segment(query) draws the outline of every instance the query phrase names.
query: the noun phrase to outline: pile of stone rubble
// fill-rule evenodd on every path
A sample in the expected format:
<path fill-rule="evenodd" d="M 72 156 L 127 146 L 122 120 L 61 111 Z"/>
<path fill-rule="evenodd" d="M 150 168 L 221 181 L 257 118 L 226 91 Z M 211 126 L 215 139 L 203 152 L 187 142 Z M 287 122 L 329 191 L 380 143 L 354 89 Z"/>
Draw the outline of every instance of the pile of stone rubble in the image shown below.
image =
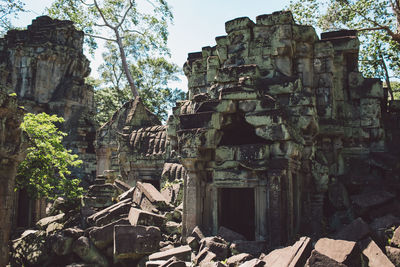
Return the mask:
<path fill-rule="evenodd" d="M 224 227 L 220 227 L 217 236 L 208 236 L 199 227 L 195 228 L 188 238 L 181 237 L 182 227 L 182 205 L 179 200 L 181 185 L 175 183 L 159 191 L 150 183 L 137 182 L 136 186 L 131 188 L 122 181 L 116 180 L 112 183 L 106 183 L 104 179 L 97 179 L 95 184 L 90 187 L 88 193 L 83 199 L 83 207 L 80 214 L 67 214 L 61 213 L 41 219 L 36 225 L 37 229 L 25 231 L 20 237 L 12 241 L 11 266 L 64 266 L 73 267 L 106 266 L 264 266 L 400 266 L 400 227 L 394 231 L 395 227 L 400 224 L 400 220 L 391 214 L 375 220 L 369 225 L 359 218 L 343 228 L 330 238 L 322 238 L 313 243 L 309 237 L 302 237 L 291 246 L 275 249 L 267 247 L 267 241 L 249 241 L 242 235 Z"/>

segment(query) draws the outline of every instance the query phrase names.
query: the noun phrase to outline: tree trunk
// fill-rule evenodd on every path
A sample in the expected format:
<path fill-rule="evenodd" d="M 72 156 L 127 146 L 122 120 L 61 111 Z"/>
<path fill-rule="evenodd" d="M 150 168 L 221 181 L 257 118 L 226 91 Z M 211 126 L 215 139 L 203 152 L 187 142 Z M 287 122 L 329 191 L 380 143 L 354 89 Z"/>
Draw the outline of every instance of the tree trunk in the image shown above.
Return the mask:
<path fill-rule="evenodd" d="M 122 42 L 122 40 L 119 34 L 118 29 L 114 29 L 115 34 L 117 43 L 119 48 L 123 68 L 128 81 L 130 87 L 134 97 L 135 98 L 139 96 L 139 94 L 135 85 L 134 86 L 134 81 L 130 71 L 129 68 L 126 57 Z"/>

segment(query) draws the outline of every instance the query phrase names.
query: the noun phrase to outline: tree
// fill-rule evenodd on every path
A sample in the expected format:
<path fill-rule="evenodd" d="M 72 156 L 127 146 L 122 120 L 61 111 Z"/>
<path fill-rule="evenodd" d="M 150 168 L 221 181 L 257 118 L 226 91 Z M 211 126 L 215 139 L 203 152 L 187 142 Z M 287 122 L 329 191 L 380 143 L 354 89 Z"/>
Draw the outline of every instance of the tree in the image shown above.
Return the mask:
<path fill-rule="evenodd" d="M 95 0 L 56 0 L 48 10 L 50 15 L 57 18 L 73 20 L 85 33 L 85 36 L 89 38 L 87 42 L 93 48 L 97 47 L 94 39 L 101 39 L 107 41 L 106 48 L 108 52 L 104 58 L 106 63 L 103 66 L 103 71 L 109 72 L 105 76 L 115 76 L 114 81 L 118 80 L 117 89 L 110 79 L 106 80 L 107 85 L 126 93 L 125 84 L 129 86 L 133 97 L 137 97 L 140 93 L 138 89 L 139 82 L 134 79 L 138 74 L 132 74 L 132 70 L 136 70 L 140 67 L 140 63 L 151 58 L 156 58 L 169 56 L 169 51 L 166 46 L 167 45 L 168 31 L 167 29 L 168 23 L 172 22 L 173 17 L 167 2 L 163 0 L 148 0 L 144 1 L 124 0 L 105 0 L 101 1 Z M 172 93 L 172 88 L 168 90 Z M 114 58 L 117 53 L 118 57 Z M 119 65 L 115 68 L 115 64 Z M 171 78 L 171 76 L 165 78 Z"/>
<path fill-rule="evenodd" d="M 66 199 L 66 203 L 76 204 L 83 192 L 83 188 L 79 186 L 80 180 L 68 177 L 71 173 L 69 168 L 79 166 L 82 162 L 77 155 L 71 154 L 71 150 L 67 150 L 62 144 L 63 137 L 67 135 L 59 130 L 55 124 L 64 122 L 64 119 L 55 115 L 49 115 L 45 113 L 36 114 L 27 113 L 21 126 L 22 130 L 26 133 L 30 146 L 25 160 L 19 165 L 16 180 L 16 187 L 19 189 L 26 189 L 29 195 L 34 198 L 46 197 L 53 200 L 60 196 Z"/>
<path fill-rule="evenodd" d="M 8 30 L 12 28 L 12 25 L 10 19 L 14 17 L 15 19 L 19 12 L 23 12 L 24 10 L 24 3 L 23 3 L 19 0 L 0 0 L 0 32 L 3 34 Z"/>
<path fill-rule="evenodd" d="M 374 1 L 366 0 L 334 0 L 330 1 L 326 0 L 292 0 L 288 8 L 292 11 L 296 20 L 301 23 L 315 26 L 323 31 L 343 29 L 357 29 L 361 43 L 360 52 L 360 69 L 366 77 L 379 77 L 384 79 L 387 85 L 393 100 L 393 93 L 391 87 L 391 78 L 400 76 L 400 62 L 399 58 L 400 46 L 400 4 L 399 0 L 378 0 Z"/>
<path fill-rule="evenodd" d="M 180 80 L 177 75 L 178 69 L 176 65 L 169 63 L 164 57 L 150 57 L 137 60 L 135 64 L 130 64 L 130 70 L 136 83 L 143 102 L 146 106 L 162 120 L 166 120 L 167 116 L 167 110 L 178 100 L 185 98 L 185 94 L 182 90 L 170 88 L 168 82 Z M 103 81 L 108 86 L 101 86 L 99 80 L 96 87 L 100 89 L 95 91 L 95 101 L 97 104 L 97 119 L 100 124 L 104 123 L 111 117 L 115 110 L 122 106 L 126 102 L 132 98 L 132 94 L 124 80 L 118 53 L 115 53 L 116 49 L 111 47 L 113 43 L 107 43 L 108 50 L 102 54 L 105 61 L 99 68 Z"/>

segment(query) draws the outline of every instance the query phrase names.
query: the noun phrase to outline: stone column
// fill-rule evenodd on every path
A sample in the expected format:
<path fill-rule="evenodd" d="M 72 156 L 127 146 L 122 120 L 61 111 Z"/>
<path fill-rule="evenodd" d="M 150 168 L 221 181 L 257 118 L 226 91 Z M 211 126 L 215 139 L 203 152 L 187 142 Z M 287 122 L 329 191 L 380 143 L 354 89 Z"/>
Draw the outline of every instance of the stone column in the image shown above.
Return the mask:
<path fill-rule="evenodd" d="M 6 266 L 8 263 L 9 249 L 8 244 L 10 236 L 13 208 L 14 210 L 14 192 L 15 178 L 18 165 L 24 158 L 23 149 L 23 141 L 21 129 L 19 127 L 22 121 L 24 112 L 18 105 L 16 98 L 8 96 L 7 94 L 0 92 L 0 185 L 0 266 Z"/>

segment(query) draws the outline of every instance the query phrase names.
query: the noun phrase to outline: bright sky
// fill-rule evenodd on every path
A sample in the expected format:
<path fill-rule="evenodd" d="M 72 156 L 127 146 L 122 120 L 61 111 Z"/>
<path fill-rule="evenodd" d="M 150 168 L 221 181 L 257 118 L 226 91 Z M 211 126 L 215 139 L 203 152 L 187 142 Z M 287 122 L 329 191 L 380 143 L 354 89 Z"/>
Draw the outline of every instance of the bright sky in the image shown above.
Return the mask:
<path fill-rule="evenodd" d="M 200 51 L 202 47 L 215 45 L 215 36 L 225 35 L 225 22 L 234 18 L 246 16 L 253 20 L 259 15 L 266 14 L 281 10 L 289 5 L 289 0 L 186 0 L 167 0 L 173 10 L 174 18 L 174 25 L 171 25 L 169 29 L 170 35 L 168 45 L 171 51 L 172 56 L 171 60 L 179 66 L 183 66 L 188 53 Z M 44 13 L 45 7 L 49 6 L 53 0 L 21 0 L 26 4 L 26 8 L 31 12 L 22 14 L 17 22 L 15 22 L 16 26 L 24 27 L 30 24 L 32 19 Z M 97 53 L 94 60 L 88 56 L 91 61 L 92 75 L 96 70 L 101 61 L 101 53 Z M 186 78 L 183 78 L 181 83 L 175 85 L 182 89 L 186 89 Z"/>

